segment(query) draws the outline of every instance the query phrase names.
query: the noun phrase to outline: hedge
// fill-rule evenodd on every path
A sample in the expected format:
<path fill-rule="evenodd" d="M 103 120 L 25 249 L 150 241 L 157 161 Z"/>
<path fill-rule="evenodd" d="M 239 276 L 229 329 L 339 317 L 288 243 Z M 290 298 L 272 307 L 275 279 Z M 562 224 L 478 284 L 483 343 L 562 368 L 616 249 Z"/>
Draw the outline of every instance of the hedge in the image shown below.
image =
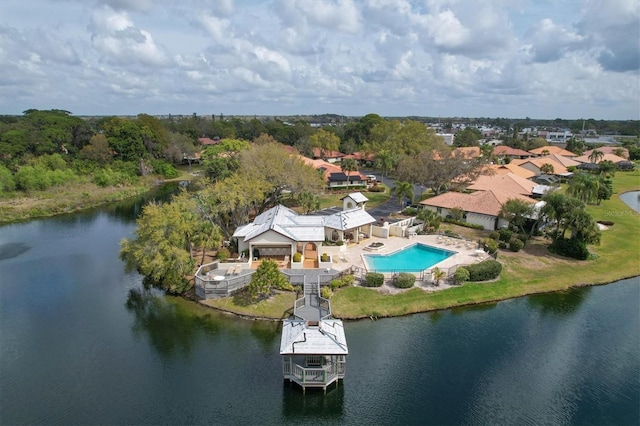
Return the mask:
<path fill-rule="evenodd" d="M 383 285 L 384 281 L 384 276 L 382 273 L 370 272 L 366 274 L 365 279 L 363 283 L 363 286 L 368 287 L 379 287 Z"/>
<path fill-rule="evenodd" d="M 442 221 L 444 222 L 453 224 L 473 229 L 484 230 L 484 226 L 470 223 L 466 222 L 467 221 L 458 220 L 450 218 L 443 218 Z"/>
<path fill-rule="evenodd" d="M 549 251 L 556 254 L 573 258 L 580 260 L 585 260 L 589 258 L 589 252 L 587 248 L 585 243 L 576 239 L 556 238 L 553 242 L 549 247 Z"/>
<path fill-rule="evenodd" d="M 403 272 L 398 274 L 395 278 L 393 285 L 397 288 L 402 288 L 404 289 L 413 287 L 416 279 L 415 275 Z"/>
<path fill-rule="evenodd" d="M 469 281 L 485 281 L 497 278 L 501 274 L 502 264 L 494 259 L 490 259 L 480 263 L 469 265 L 464 267 L 469 273 Z"/>
<path fill-rule="evenodd" d="M 459 267 L 455 272 L 453 276 L 453 279 L 456 284 L 462 284 L 467 281 L 469 280 L 470 274 L 468 270 L 464 267 Z"/>

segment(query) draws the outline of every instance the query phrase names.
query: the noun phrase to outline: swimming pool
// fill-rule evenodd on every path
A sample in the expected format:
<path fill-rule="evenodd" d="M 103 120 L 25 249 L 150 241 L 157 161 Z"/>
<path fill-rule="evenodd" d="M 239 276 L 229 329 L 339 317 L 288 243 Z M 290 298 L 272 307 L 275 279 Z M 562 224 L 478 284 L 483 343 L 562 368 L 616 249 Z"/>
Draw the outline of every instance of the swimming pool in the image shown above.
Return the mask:
<path fill-rule="evenodd" d="M 417 243 L 390 254 L 364 254 L 363 257 L 368 270 L 372 272 L 419 272 L 429 268 L 455 254 L 454 252 Z"/>

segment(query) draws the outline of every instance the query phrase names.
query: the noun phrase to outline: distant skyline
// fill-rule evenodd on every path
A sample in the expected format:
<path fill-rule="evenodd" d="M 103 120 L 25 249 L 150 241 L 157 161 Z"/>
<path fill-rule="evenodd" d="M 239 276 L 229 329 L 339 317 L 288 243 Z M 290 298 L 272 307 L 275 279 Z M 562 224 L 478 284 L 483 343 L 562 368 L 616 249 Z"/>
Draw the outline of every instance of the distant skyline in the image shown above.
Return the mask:
<path fill-rule="evenodd" d="M 429 1 L 377 0 L 0 0 L 0 114 L 20 114 L 27 109 L 65 109 L 77 115 L 196 114 L 203 115 L 297 115 L 318 114 L 402 116 L 460 117 L 640 119 L 640 2 L 636 0 L 439 0 Z"/>

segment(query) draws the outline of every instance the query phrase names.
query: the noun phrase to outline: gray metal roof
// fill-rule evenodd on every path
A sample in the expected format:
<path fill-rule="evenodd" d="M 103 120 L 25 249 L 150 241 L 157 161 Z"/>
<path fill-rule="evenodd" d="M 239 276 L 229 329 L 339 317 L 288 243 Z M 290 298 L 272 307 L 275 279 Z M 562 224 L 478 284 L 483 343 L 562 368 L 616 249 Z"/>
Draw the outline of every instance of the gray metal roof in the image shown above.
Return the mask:
<path fill-rule="evenodd" d="M 283 323 L 280 351 L 281 355 L 293 354 L 310 355 L 348 355 L 348 349 L 342 321 L 333 319 L 320 321 L 317 326 L 308 326 L 307 322 L 298 320 L 285 320 Z"/>
<path fill-rule="evenodd" d="M 362 209 L 358 208 L 344 211 L 339 210 L 326 216 L 316 214 L 308 215 L 299 215 L 294 211 L 282 205 L 278 205 L 257 216 L 252 223 L 238 227 L 232 236 L 248 241 L 269 230 L 279 233 L 295 241 L 323 241 L 325 237 L 324 228 L 328 227 L 333 229 L 344 230 L 353 229 L 376 221 L 372 216 Z"/>
<path fill-rule="evenodd" d="M 238 227 L 232 237 L 242 238 L 246 241 L 264 233 L 269 230 L 272 230 L 296 241 L 324 241 L 324 226 L 322 217 L 306 216 L 300 216 L 294 211 L 282 205 L 278 205 L 257 216 L 252 223 Z"/>
<path fill-rule="evenodd" d="M 361 193 L 359 192 L 353 192 L 355 193 L 351 193 L 346 196 L 341 198 L 341 200 L 345 200 L 343 199 L 349 197 L 351 198 L 357 203 L 361 203 L 369 201 L 368 200 L 368 198 Z"/>
<path fill-rule="evenodd" d="M 358 227 L 376 222 L 376 219 L 364 210 L 360 208 L 354 208 L 354 209 L 342 211 L 336 213 L 330 216 L 325 216 L 325 226 L 333 229 L 342 230 L 346 230 L 353 229 Z"/>

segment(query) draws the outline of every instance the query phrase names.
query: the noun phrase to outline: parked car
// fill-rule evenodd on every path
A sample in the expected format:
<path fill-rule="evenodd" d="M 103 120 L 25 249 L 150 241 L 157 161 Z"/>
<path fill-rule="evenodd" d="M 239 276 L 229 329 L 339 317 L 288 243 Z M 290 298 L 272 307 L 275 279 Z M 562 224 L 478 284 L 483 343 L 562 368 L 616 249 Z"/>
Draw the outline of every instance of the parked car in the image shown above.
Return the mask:
<path fill-rule="evenodd" d="M 375 175 L 366 175 L 367 179 L 371 181 L 376 181 L 377 179 Z"/>

